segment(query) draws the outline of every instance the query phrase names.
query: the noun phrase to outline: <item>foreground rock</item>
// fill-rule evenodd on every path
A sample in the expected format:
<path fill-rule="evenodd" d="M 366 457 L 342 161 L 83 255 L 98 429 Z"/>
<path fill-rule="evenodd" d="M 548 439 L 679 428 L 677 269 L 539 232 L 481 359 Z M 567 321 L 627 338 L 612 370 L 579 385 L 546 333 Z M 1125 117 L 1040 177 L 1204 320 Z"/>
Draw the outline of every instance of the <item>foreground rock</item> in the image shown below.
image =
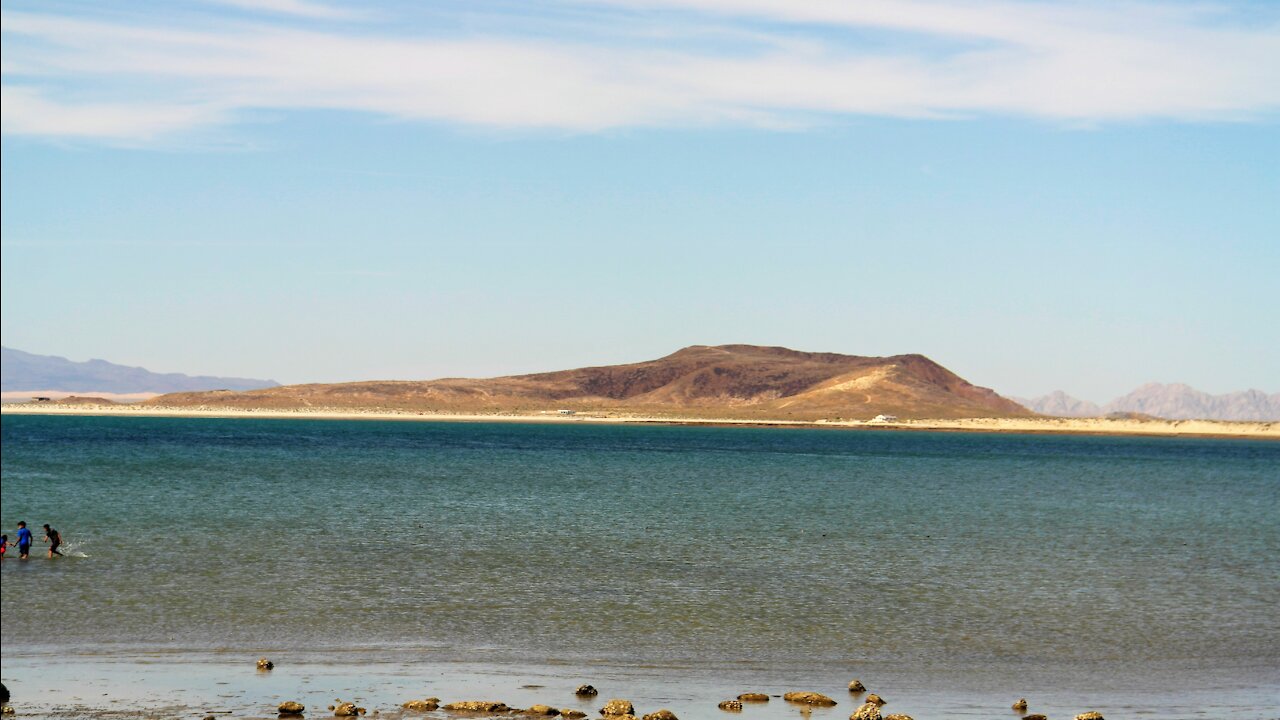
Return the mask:
<path fill-rule="evenodd" d="M 588 713 L 575 709 L 561 709 L 560 712 L 561 717 L 570 719 L 571 720 L 575 720 L 586 717 Z"/>
<path fill-rule="evenodd" d="M 661 709 L 652 713 L 646 714 L 642 717 L 642 720 L 678 720 L 677 716 L 671 711 L 667 709 Z"/>
<path fill-rule="evenodd" d="M 335 705 L 330 707 L 333 711 L 335 717 L 356 717 L 366 714 L 367 710 L 363 707 L 357 707 L 353 702 L 344 702 L 339 699 L 335 701 Z"/>
<path fill-rule="evenodd" d="M 505 703 L 496 701 L 460 701 L 447 704 L 441 707 L 443 710 L 456 713 L 505 713 L 511 710 Z"/>
<path fill-rule="evenodd" d="M 402 708 L 409 710 L 422 711 L 436 711 L 439 707 L 439 698 L 432 697 L 419 700 L 411 700 L 402 704 Z"/>
<path fill-rule="evenodd" d="M 1075 720 L 1104 720 L 1103 714 L 1095 711 L 1089 711 L 1075 716 Z"/>
<path fill-rule="evenodd" d="M 719 703 L 718 708 L 725 711 L 736 712 L 743 710 L 743 701 L 734 699 L 736 700 L 726 700 Z"/>
<path fill-rule="evenodd" d="M 533 716 L 556 716 L 561 714 L 559 710 L 543 704 L 535 704 L 522 711 L 521 714 Z"/>
<path fill-rule="evenodd" d="M 582 684 L 575 690 L 575 694 L 579 696 L 594 696 L 598 695 L 598 690 L 589 684 Z"/>
<path fill-rule="evenodd" d="M 737 700 L 744 702 L 768 702 L 770 698 L 769 694 L 761 693 L 753 693 L 749 692 L 747 693 L 743 693 L 737 696 Z"/>
<path fill-rule="evenodd" d="M 1030 714 L 1022 717 L 1022 720 L 1048 720 L 1047 716 L 1040 714 Z"/>
<path fill-rule="evenodd" d="M 911 716 L 903 714 L 889 714 L 891 715 L 884 716 L 883 720 L 914 720 Z"/>
<path fill-rule="evenodd" d="M 851 714 L 850 720 L 883 720 L 879 708 L 875 703 L 867 702 L 862 705 Z"/>
<path fill-rule="evenodd" d="M 838 703 L 828 696 L 815 692 L 803 691 L 805 692 L 789 692 L 783 695 L 783 699 L 789 702 L 800 703 L 815 706 L 834 706 Z"/>
<path fill-rule="evenodd" d="M 264 657 L 256 660 L 256 668 L 261 671 L 268 671 L 274 669 L 274 663 L 270 660 Z"/>
<path fill-rule="evenodd" d="M 866 692 L 866 686 L 858 679 L 853 679 L 848 685 L 849 692 L 854 693 Z"/>
<path fill-rule="evenodd" d="M 634 707 L 631 702 L 623 699 L 610 699 L 600 710 L 600 714 L 606 716 L 616 716 L 635 715 Z"/>
<path fill-rule="evenodd" d="M 873 703 L 878 706 L 882 706 L 888 703 L 877 694 L 871 692 L 866 698 L 866 703 Z"/>
<path fill-rule="evenodd" d="M 277 710 L 279 715 L 285 717 L 302 715 L 305 711 L 305 706 L 295 701 L 288 701 L 280 703 Z"/>

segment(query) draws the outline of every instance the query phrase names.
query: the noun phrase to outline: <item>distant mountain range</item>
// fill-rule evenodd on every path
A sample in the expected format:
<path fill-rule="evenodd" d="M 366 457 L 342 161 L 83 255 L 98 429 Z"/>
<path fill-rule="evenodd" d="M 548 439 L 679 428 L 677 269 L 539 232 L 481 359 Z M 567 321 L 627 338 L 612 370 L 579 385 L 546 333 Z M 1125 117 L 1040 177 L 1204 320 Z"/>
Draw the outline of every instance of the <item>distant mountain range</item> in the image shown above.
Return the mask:
<path fill-rule="evenodd" d="M 1096 417 L 1104 414 L 1101 407 L 1095 403 L 1077 399 L 1059 390 L 1046 395 L 1031 399 L 1012 397 L 1015 401 L 1039 414 L 1057 417 Z"/>
<path fill-rule="evenodd" d="M 0 349 L 0 390 L 6 392 L 39 391 L 97 392 L 126 394 L 131 393 L 163 393 L 221 389 L 236 390 L 248 390 L 278 386 L 276 382 L 269 380 L 204 376 L 192 376 L 176 373 L 155 373 L 139 367 L 129 367 L 95 359 L 84 362 L 75 362 L 62 357 L 33 354 L 5 347 Z"/>
<path fill-rule="evenodd" d="M 1015 399 L 1024 406 L 1040 414 L 1063 417 L 1093 417 L 1119 413 L 1133 413 L 1168 419 L 1199 419 L 1241 421 L 1280 421 L 1280 393 L 1268 395 L 1258 390 L 1251 390 L 1220 395 L 1210 395 L 1183 384 L 1169 384 L 1149 383 L 1103 406 L 1074 398 L 1060 391 L 1032 399 Z"/>
<path fill-rule="evenodd" d="M 1027 409 L 986 389 L 971 384 L 921 354 L 874 357 L 802 352 L 779 347 L 727 345 L 688 347 L 660 359 L 638 363 L 488 379 L 445 379 L 425 381 L 379 381 L 285 386 L 247 392 L 213 392 L 170 394 L 146 402 L 157 405 L 276 409 L 310 407 L 389 409 L 455 413 L 529 413 L 565 411 L 602 411 L 654 416 L 753 419 L 868 419 L 881 414 L 911 418 L 1015 417 L 1032 415 Z"/>

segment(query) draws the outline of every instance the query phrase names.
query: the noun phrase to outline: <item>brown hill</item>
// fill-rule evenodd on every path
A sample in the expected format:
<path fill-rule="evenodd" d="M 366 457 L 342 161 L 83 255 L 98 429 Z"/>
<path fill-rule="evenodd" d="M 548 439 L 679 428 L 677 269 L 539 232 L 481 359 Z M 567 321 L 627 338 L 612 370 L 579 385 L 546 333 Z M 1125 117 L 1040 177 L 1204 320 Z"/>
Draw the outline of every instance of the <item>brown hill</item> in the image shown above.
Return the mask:
<path fill-rule="evenodd" d="M 487 379 L 444 379 L 428 381 L 378 381 L 284 386 L 243 392 L 221 391 L 169 394 L 147 401 L 153 405 L 255 408 L 376 408 L 456 413 L 534 413 L 563 409 L 678 417 L 815 420 L 823 418 L 866 419 L 882 413 L 908 418 L 1007 417 L 1034 415 L 1030 411 L 988 389 L 976 387 L 924 356 L 863 357 L 837 354 L 800 352 L 778 347 L 727 345 L 688 347 L 663 358 L 641 363 Z"/>

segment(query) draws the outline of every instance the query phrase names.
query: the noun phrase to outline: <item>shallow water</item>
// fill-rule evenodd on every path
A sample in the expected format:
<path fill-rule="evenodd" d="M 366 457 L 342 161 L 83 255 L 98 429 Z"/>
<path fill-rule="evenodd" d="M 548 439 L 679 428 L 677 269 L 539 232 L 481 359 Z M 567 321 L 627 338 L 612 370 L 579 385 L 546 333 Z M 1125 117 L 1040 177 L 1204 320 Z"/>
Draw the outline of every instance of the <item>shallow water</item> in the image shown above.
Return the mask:
<path fill-rule="evenodd" d="M 5 674 L 50 657 L 136 658 L 156 653 L 295 654 L 303 665 L 333 652 L 361 648 L 406 667 L 574 668 L 576 672 L 655 672 L 651 682 L 692 703 L 717 682 L 769 682 L 772 677 L 840 684 L 867 668 L 886 686 L 948 716 L 1001 708 L 1028 688 L 1112 701 L 1148 697 L 1168 713 L 1205 703 L 1189 687 L 1210 681 L 1233 712 L 1256 718 L 1280 715 L 1280 442 L 740 428 L 7 416 L 3 418 L 2 525 L 12 539 L 17 520 L 57 526 L 78 558 L 4 561 L 1 593 Z"/>

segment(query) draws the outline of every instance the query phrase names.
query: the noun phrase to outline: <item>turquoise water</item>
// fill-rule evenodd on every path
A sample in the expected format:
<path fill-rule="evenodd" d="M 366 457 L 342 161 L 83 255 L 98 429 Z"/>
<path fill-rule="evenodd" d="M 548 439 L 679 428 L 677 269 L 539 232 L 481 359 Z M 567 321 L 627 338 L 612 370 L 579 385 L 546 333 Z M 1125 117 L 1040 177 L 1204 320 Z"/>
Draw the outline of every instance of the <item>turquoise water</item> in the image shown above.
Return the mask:
<path fill-rule="evenodd" d="M 1070 687 L 1105 686 L 1119 693 L 1167 689 L 1172 678 L 1229 677 L 1236 698 L 1263 709 L 1280 706 L 1280 442 L 741 428 L 4 416 L 1 523 L 12 540 L 17 520 L 59 528 L 74 558 L 3 561 L 3 652 L 109 655 L 140 652 L 270 650 L 312 653 L 368 648 L 411 658 L 538 665 L 564 662 L 839 675 L 849 665 L 872 664 L 885 676 L 1043 675 Z"/>

